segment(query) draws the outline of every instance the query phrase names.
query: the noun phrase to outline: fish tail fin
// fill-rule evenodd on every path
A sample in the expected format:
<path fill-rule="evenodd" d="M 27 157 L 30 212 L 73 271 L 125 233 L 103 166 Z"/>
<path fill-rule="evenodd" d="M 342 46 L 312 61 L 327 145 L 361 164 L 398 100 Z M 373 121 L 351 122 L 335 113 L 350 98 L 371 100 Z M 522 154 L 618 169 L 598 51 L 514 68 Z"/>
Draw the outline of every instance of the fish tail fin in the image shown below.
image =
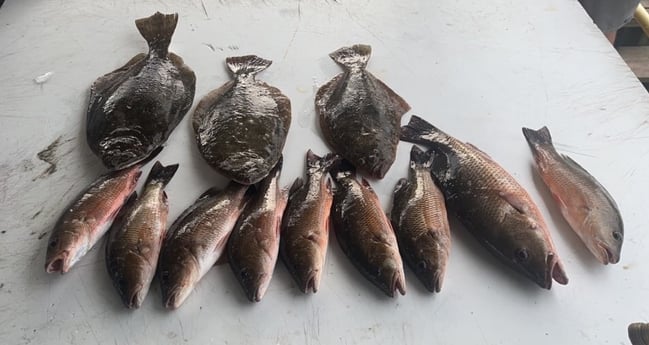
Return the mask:
<path fill-rule="evenodd" d="M 411 167 L 418 166 L 425 168 L 431 168 L 433 160 L 433 156 L 432 152 L 428 151 L 424 151 L 416 145 L 413 145 L 410 154 Z"/>
<path fill-rule="evenodd" d="M 306 162 L 308 170 L 317 169 L 327 172 L 331 167 L 334 164 L 341 159 L 339 155 L 332 153 L 328 153 L 322 157 L 315 154 L 309 149 L 307 152 Z"/>
<path fill-rule="evenodd" d="M 168 165 L 169 166 L 164 166 L 157 160 L 151 169 L 146 182 L 147 184 L 151 182 L 159 182 L 166 186 L 175 174 L 179 166 L 178 164 Z"/>
<path fill-rule="evenodd" d="M 226 58 L 226 64 L 231 71 L 235 75 L 256 74 L 264 70 L 269 67 L 272 63 L 272 61 L 264 59 L 254 55 L 246 55 L 248 56 L 230 57 Z"/>
<path fill-rule="evenodd" d="M 137 28 L 149 45 L 149 49 L 163 55 L 167 55 L 169 45 L 177 24 L 178 18 L 178 13 L 168 14 L 164 14 L 157 12 L 150 17 L 137 19 L 135 22 Z"/>
<path fill-rule="evenodd" d="M 361 69 L 365 68 L 371 55 L 371 46 L 362 44 L 357 44 L 350 47 L 344 47 L 337 50 L 329 54 L 329 55 L 334 61 L 342 66 L 346 69 L 350 69 L 353 67 L 357 67 Z"/>
<path fill-rule="evenodd" d="M 431 144 L 431 141 L 423 138 L 425 136 L 432 134 L 434 134 L 439 137 L 440 136 L 447 139 L 448 135 L 436 127 L 425 120 L 415 115 L 412 115 L 407 125 L 401 127 L 401 131 L 400 138 L 401 140 L 410 142 L 417 143 Z"/>
<path fill-rule="evenodd" d="M 545 126 L 537 130 L 534 130 L 529 128 L 523 127 L 522 130 L 523 134 L 527 141 L 530 146 L 552 146 L 552 140 L 551 135 L 548 128 Z"/>
<path fill-rule="evenodd" d="M 330 170 L 330 174 L 335 181 L 337 181 L 340 179 L 350 177 L 355 179 L 356 173 L 355 168 L 348 160 L 342 159 L 337 161 L 331 166 Z"/>

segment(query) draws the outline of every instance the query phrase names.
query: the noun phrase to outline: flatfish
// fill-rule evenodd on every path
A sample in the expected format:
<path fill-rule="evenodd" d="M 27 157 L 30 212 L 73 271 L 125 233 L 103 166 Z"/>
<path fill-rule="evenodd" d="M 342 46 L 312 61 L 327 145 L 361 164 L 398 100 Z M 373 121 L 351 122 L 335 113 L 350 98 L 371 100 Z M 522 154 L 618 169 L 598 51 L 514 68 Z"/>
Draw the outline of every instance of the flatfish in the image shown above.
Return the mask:
<path fill-rule="evenodd" d="M 226 64 L 234 76 L 234 79 L 207 94 L 198 104 L 193 115 L 193 125 L 199 150 L 208 164 L 225 176 L 242 184 L 253 184 L 262 180 L 279 161 L 291 123 L 291 101 L 278 89 L 255 79 L 256 74 L 266 69 L 272 62 L 253 55 L 233 57 L 226 58 Z"/>
<path fill-rule="evenodd" d="M 411 108 L 406 102 L 386 85 L 365 69 L 371 53 L 371 46 L 358 44 L 350 47 L 344 47 L 330 54 L 331 58 L 345 70 L 320 88 L 316 94 L 315 105 L 324 139 L 336 152 L 349 161 L 361 172 L 375 178 L 383 178 L 395 160 L 397 147 L 399 140 L 401 117 Z"/>
<path fill-rule="evenodd" d="M 91 86 L 89 106 L 87 112 L 87 141 L 91 149 L 110 170 L 117 170 L 130 166 L 155 155 L 190 108 L 194 97 L 196 79 L 193 71 L 174 53 L 167 51 L 178 20 L 178 14 L 162 14 L 158 12 L 150 17 L 136 20 L 135 24 L 149 45 L 149 52 L 136 55 L 122 67 L 97 79 Z"/>

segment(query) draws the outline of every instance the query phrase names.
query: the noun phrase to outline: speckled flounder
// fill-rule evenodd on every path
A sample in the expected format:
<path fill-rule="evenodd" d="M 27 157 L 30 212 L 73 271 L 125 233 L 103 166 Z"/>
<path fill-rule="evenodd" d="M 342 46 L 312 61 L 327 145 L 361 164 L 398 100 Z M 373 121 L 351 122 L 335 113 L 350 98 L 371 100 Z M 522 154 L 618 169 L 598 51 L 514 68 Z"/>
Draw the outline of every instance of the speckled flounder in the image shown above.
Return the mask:
<path fill-rule="evenodd" d="M 156 162 L 151 169 L 142 194 L 138 198 L 135 192 L 127 203 L 120 211 L 108 234 L 105 257 L 107 271 L 125 306 L 129 308 L 139 308 L 147 295 L 151 282 L 155 274 L 162 242 L 167 229 L 167 218 L 169 209 L 167 195 L 164 189 L 176 172 L 178 164 L 163 166 L 160 162 Z"/>
<path fill-rule="evenodd" d="M 400 251 L 404 260 L 430 292 L 440 292 L 444 278 L 451 245 L 451 235 L 443 193 L 433 182 L 430 171 L 433 157 L 430 153 L 424 152 L 414 144 L 411 150 L 408 177 L 399 180 L 395 188 L 393 199 L 393 205 L 390 216 L 393 227 L 397 236 Z"/>
<path fill-rule="evenodd" d="M 401 117 L 411 108 L 404 100 L 381 81 L 365 70 L 372 48 L 366 44 L 342 48 L 330 54 L 331 58 L 343 67 L 344 71 L 320 88 L 316 94 L 315 105 L 325 141 L 338 153 L 353 164 L 361 172 L 375 178 L 383 178 L 395 160 L 399 137 Z"/>
<path fill-rule="evenodd" d="M 178 20 L 178 14 L 165 15 L 158 12 L 150 17 L 135 20 L 136 26 L 149 45 L 149 54 L 140 53 L 134 57 L 122 67 L 97 79 L 91 87 L 90 98 L 87 114 L 87 140 L 92 151 L 101 159 L 105 166 L 112 170 L 122 169 L 155 155 L 190 108 L 193 101 L 195 89 L 195 74 L 180 57 L 167 51 Z"/>
<path fill-rule="evenodd" d="M 233 272 L 240 283 L 247 298 L 252 302 L 259 302 L 263 297 L 270 283 L 279 253 L 281 219 L 285 208 L 288 196 L 288 190 L 280 190 L 279 181 L 282 165 L 281 157 L 277 164 L 261 182 L 257 192 L 253 199 L 246 207 L 239 218 L 228 242 L 228 260 Z"/>
<path fill-rule="evenodd" d="M 338 159 L 338 155 L 330 154 L 320 157 L 309 150 L 306 156 L 306 181 L 298 177 L 293 184 L 290 190 L 288 203 L 283 216 L 280 249 L 280 254 L 288 270 L 295 280 L 300 290 L 305 293 L 310 291 L 317 292 L 324 267 L 329 235 L 330 212 L 333 199 L 330 180 L 327 178 L 329 169 Z"/>
<path fill-rule="evenodd" d="M 436 156 L 431 169 L 432 175 L 444 193 L 447 205 L 471 233 L 498 258 L 544 288 L 550 289 L 553 279 L 561 284 L 568 284 L 568 279 L 551 237 L 547 226 L 539 209 L 526 191 L 514 178 L 492 159 L 474 146 L 460 142 L 417 116 L 412 116 L 407 126 L 402 127 L 402 140 L 418 143 L 430 147 Z"/>
<path fill-rule="evenodd" d="M 64 273 L 68 272 L 71 267 L 94 246 L 109 228 L 113 220 L 135 188 L 141 174 L 140 165 L 103 175 L 89 186 L 63 213 L 56 224 L 49 239 L 46 257 L 45 270 L 49 273 L 57 272 Z"/>
<path fill-rule="evenodd" d="M 255 79 L 255 75 L 269 67 L 272 62 L 253 55 L 249 56 L 232 57 L 226 58 L 226 64 L 234 75 L 234 79 L 206 95 L 199 103 L 193 115 L 193 125 L 199 150 L 206 161 L 220 173 L 237 182 L 244 184 L 253 184 L 262 180 L 279 161 L 291 123 L 291 101 L 278 89 Z"/>
<path fill-rule="evenodd" d="M 170 228 L 164 241 L 158 265 L 158 273 L 164 306 L 169 309 L 176 309 L 181 305 L 193 290 L 195 286 L 216 262 L 223 253 L 232 230 L 248 199 L 246 192 L 249 187 L 232 182 L 223 190 L 213 188 L 201 195 L 197 201 L 180 215 Z"/>
<path fill-rule="evenodd" d="M 390 297 L 394 297 L 397 291 L 403 295 L 407 292 L 402 260 L 399 251 L 396 237 L 389 221 L 382 209 L 378 197 L 365 179 L 360 182 L 356 179 L 355 173 L 350 163 L 343 160 L 332 168 L 331 175 L 336 182 L 331 217 L 332 223 L 337 240 L 342 250 L 356 268 L 368 279 Z"/>
<path fill-rule="evenodd" d="M 539 174 L 551 193 L 559 207 L 562 215 L 594 256 L 603 264 L 614 264 L 619 262 L 624 233 L 622 217 L 614 200 L 608 192 L 598 181 L 576 162 L 566 155 L 560 155 L 553 146 L 551 135 L 546 126 L 538 130 L 523 128 L 524 135 L 533 153 Z"/>

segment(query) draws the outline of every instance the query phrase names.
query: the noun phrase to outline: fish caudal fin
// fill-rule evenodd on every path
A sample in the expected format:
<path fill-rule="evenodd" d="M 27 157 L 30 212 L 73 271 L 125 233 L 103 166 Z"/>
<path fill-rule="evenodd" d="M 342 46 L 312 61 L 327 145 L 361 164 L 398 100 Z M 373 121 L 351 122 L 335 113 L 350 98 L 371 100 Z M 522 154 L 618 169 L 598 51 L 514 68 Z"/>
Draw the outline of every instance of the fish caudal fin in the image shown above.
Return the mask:
<path fill-rule="evenodd" d="M 424 151 L 417 146 L 418 145 L 413 145 L 410 154 L 411 169 L 416 166 L 420 166 L 424 168 L 431 168 L 433 160 L 433 156 L 432 152 L 428 151 Z"/>
<path fill-rule="evenodd" d="M 330 170 L 330 174 L 334 180 L 338 181 L 340 179 L 350 177 L 355 178 L 356 174 L 354 166 L 348 161 L 344 159 L 342 159 L 333 164 Z"/>
<path fill-rule="evenodd" d="M 150 51 L 154 51 L 163 56 L 166 56 L 170 42 L 176 27 L 178 19 L 178 14 L 164 14 L 157 12 L 150 17 L 137 19 L 135 23 L 138 30 L 148 43 Z"/>
<path fill-rule="evenodd" d="M 407 125 L 401 127 L 401 133 L 400 138 L 401 140 L 415 143 L 419 143 L 430 144 L 431 140 L 424 139 L 424 136 L 429 137 L 432 133 L 439 137 L 446 138 L 449 136 L 442 131 L 425 120 L 415 115 L 412 115 Z"/>
<path fill-rule="evenodd" d="M 545 126 L 537 130 L 533 130 L 528 128 L 523 127 L 522 130 L 525 137 L 528 143 L 531 147 L 536 146 L 552 146 L 552 141 L 551 134 L 546 126 Z"/>
<path fill-rule="evenodd" d="M 340 159 L 341 159 L 339 155 L 332 153 L 328 153 L 322 157 L 315 154 L 309 149 L 307 152 L 306 160 L 307 170 L 315 170 L 319 169 L 325 172 L 329 170 L 332 165 L 336 163 Z"/>
<path fill-rule="evenodd" d="M 268 68 L 272 63 L 272 61 L 264 59 L 254 55 L 246 55 L 248 56 L 230 57 L 226 58 L 226 64 L 233 74 L 238 75 L 253 74 L 253 75 Z"/>
<path fill-rule="evenodd" d="M 362 44 L 358 44 L 350 47 L 344 47 L 337 50 L 328 55 L 336 62 L 342 66 L 347 69 L 356 68 L 364 69 L 371 55 L 371 46 Z"/>
<path fill-rule="evenodd" d="M 164 167 L 158 160 L 151 169 L 146 182 L 147 184 L 151 182 L 158 182 L 163 184 L 163 186 L 166 186 L 175 174 L 179 166 L 178 164 L 169 165 Z"/>

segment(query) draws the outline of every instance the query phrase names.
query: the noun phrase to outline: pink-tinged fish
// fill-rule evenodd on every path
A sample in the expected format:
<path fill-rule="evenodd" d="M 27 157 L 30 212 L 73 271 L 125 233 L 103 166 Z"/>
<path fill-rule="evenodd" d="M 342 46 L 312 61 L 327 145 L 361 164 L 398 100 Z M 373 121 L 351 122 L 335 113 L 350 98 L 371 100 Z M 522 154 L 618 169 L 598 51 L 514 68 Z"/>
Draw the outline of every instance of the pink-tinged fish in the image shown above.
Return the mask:
<path fill-rule="evenodd" d="M 137 165 L 126 169 L 109 173 L 102 176 L 88 187 L 63 213 L 55 226 L 49 239 L 46 257 L 45 269 L 47 273 L 59 272 L 66 273 L 83 256 L 94 246 L 110 227 L 112 221 L 133 191 L 141 174 L 140 166 Z"/>
<path fill-rule="evenodd" d="M 199 281 L 219 259 L 225 250 L 228 238 L 236 222 L 248 199 L 246 192 L 249 187 L 232 182 L 223 190 L 211 189 L 204 193 L 195 203 L 182 213 L 172 225 L 163 244 L 158 265 L 158 271 L 164 306 L 169 309 L 176 309 L 184 302 Z"/>
<path fill-rule="evenodd" d="M 305 293 L 310 291 L 317 292 L 324 267 L 329 235 L 329 218 L 333 198 L 330 180 L 326 177 L 331 166 L 339 157 L 333 154 L 328 154 L 323 157 L 319 157 L 309 150 L 306 157 L 306 182 L 301 178 L 297 178 L 291 188 L 287 206 L 283 216 L 280 249 L 280 253 L 287 268 L 295 280 L 300 290 Z"/>
<path fill-rule="evenodd" d="M 435 155 L 431 170 L 433 177 L 444 192 L 447 207 L 455 213 L 458 218 L 479 242 L 501 260 L 544 288 L 551 289 L 553 279 L 561 284 L 568 284 L 568 279 L 542 214 L 525 189 L 507 172 L 489 156 L 472 145 L 464 143 L 449 135 L 417 116 L 412 116 L 408 124 L 402 128 L 402 140 L 421 144 L 430 148 Z"/>
<path fill-rule="evenodd" d="M 451 245 L 451 235 L 443 193 L 435 184 L 431 176 L 430 170 L 433 159 L 432 155 L 413 145 L 410 155 L 410 162 L 408 178 L 400 179 L 396 186 L 393 197 L 393 206 L 391 212 L 391 221 L 396 234 L 401 254 L 403 258 L 427 289 L 431 292 L 440 292 L 444 278 Z"/>
<path fill-rule="evenodd" d="M 259 302 L 263 297 L 270 283 L 278 256 L 280 239 L 280 228 L 282 216 L 287 202 L 288 190 L 280 190 L 279 180 L 282 164 L 281 156 L 277 164 L 261 182 L 258 190 L 252 201 L 245 208 L 232 233 L 228 242 L 228 259 L 233 272 L 240 283 L 248 299 L 252 302 Z"/>
<path fill-rule="evenodd" d="M 593 255 L 603 264 L 614 264 L 619 262 L 624 233 L 622 218 L 614 199 L 600 183 L 582 167 L 568 156 L 559 154 L 553 146 L 551 135 L 546 126 L 536 131 L 527 128 L 523 128 L 524 135 L 533 153 L 539 174 L 558 205 L 563 216 Z"/>
<path fill-rule="evenodd" d="M 164 189 L 176 172 L 178 164 L 163 166 L 160 162 L 156 162 L 149 173 L 142 195 L 137 197 L 135 192 L 119 213 L 109 232 L 105 256 L 107 271 L 125 306 L 129 308 L 139 308 L 147 295 L 152 280 L 155 274 L 161 246 L 167 229 L 168 203 L 167 195 Z"/>
<path fill-rule="evenodd" d="M 332 169 L 331 175 L 336 182 L 331 219 L 338 242 L 342 250 L 356 268 L 369 280 L 377 286 L 390 297 L 394 297 L 397 291 L 405 296 L 406 286 L 403 265 L 394 231 L 386 215 L 383 211 L 378 197 L 365 179 L 358 183 L 353 168 L 349 162 L 343 161 Z"/>

